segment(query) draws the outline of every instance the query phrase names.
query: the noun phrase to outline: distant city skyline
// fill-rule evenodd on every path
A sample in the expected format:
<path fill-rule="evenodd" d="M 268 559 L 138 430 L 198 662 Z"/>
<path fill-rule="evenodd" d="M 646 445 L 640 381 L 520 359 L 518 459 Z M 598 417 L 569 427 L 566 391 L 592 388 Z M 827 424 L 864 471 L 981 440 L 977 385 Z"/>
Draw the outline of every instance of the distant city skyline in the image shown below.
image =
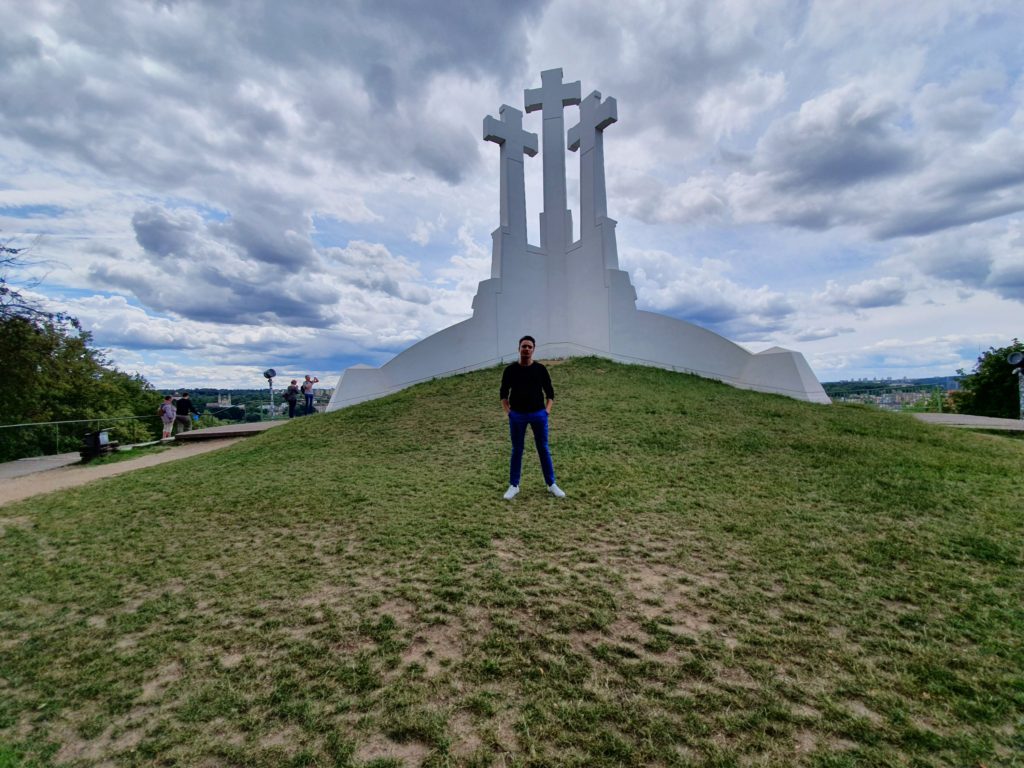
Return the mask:
<path fill-rule="evenodd" d="M 0 10 L 0 238 L 44 261 L 34 295 L 49 308 L 76 315 L 120 369 L 139 372 L 157 387 L 260 388 L 265 367 L 333 382 L 348 365 L 379 365 L 412 343 L 469 316 L 477 282 L 489 276 L 491 233 L 498 225 L 498 158 L 479 136 L 481 120 L 504 103 L 521 107 L 523 86 L 553 67 L 618 101 L 619 120 L 606 139 L 608 214 L 618 221 L 619 260 L 637 288 L 639 307 L 701 324 L 755 351 L 777 345 L 800 351 L 822 383 L 860 378 L 947 376 L 972 367 L 980 353 L 1020 336 L 1024 305 L 1024 5 L 1006 0 L 987 3 L 777 2 L 584 3 L 577 0 L 477 3 L 462 9 L 382 3 L 363 8 L 255 1 L 244 6 L 114 1 L 97 8 L 70 2 L 5 4 Z M 540 164 L 527 157 L 528 236 L 539 240 Z M 570 204 L 579 233 L 578 157 L 568 152 Z M 539 115 L 527 114 L 524 129 L 539 132 Z"/>

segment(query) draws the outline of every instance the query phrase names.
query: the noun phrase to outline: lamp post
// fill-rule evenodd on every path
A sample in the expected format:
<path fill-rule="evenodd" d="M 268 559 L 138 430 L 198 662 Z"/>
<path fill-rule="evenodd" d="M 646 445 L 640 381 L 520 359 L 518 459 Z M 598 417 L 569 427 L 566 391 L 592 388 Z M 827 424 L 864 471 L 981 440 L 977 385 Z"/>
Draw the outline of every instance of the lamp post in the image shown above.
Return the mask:
<path fill-rule="evenodd" d="M 1007 356 L 1007 361 L 1011 366 L 1016 366 L 1011 375 L 1016 374 L 1018 378 L 1019 406 L 1019 419 L 1024 421 L 1024 364 L 1024 353 L 1020 352 L 1013 352 Z"/>
<path fill-rule="evenodd" d="M 273 387 L 272 381 L 276 374 L 275 369 L 271 368 L 265 370 L 263 374 L 268 381 L 269 394 L 270 400 L 270 420 L 274 420 L 275 414 L 274 410 Z"/>

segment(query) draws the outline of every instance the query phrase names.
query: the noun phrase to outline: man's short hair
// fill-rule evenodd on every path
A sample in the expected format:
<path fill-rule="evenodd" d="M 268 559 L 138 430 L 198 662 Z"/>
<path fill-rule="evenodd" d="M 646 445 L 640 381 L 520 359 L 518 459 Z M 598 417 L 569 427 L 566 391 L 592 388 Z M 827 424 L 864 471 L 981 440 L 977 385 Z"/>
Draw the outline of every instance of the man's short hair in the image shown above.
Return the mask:
<path fill-rule="evenodd" d="M 524 340 L 528 340 L 534 344 L 536 347 L 536 343 L 535 338 L 529 335 L 525 335 L 519 339 L 518 345 L 521 345 Z"/>

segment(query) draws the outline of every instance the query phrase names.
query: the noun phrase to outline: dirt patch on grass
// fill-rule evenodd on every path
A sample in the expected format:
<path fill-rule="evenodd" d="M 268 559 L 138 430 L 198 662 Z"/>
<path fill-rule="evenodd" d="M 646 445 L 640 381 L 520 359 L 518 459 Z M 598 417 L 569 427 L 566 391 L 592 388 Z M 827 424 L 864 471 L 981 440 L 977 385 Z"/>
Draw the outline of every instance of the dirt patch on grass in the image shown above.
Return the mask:
<path fill-rule="evenodd" d="M 499 561 L 506 563 L 521 560 L 524 555 L 524 548 L 522 542 L 517 539 L 493 539 L 492 544 L 493 550 Z"/>
<path fill-rule="evenodd" d="M 261 737 L 259 742 L 261 747 L 265 749 L 269 749 L 273 748 L 287 752 L 292 752 L 300 742 L 302 735 L 302 731 L 298 728 L 294 726 L 287 726 L 283 728 L 272 732 Z"/>
<path fill-rule="evenodd" d="M 113 726 L 108 726 L 102 734 L 95 739 L 85 739 L 78 732 L 76 728 L 68 724 L 63 724 L 54 728 L 49 736 L 52 740 L 61 745 L 53 759 L 55 764 L 60 765 L 80 761 L 97 761 L 104 755 L 110 745 Z"/>
<path fill-rule="evenodd" d="M 863 702 L 859 700 L 850 700 L 845 702 L 846 708 L 856 716 L 866 719 L 874 725 L 880 725 L 883 721 L 882 716 L 872 710 Z"/>
<path fill-rule="evenodd" d="M 821 714 L 819 710 L 807 704 L 794 704 L 789 708 L 794 716 L 802 720 L 816 720 L 820 718 Z"/>
<path fill-rule="evenodd" d="M 809 754 L 815 751 L 817 744 L 817 735 L 811 731 L 801 729 L 796 732 L 795 739 L 794 750 L 796 754 Z"/>
<path fill-rule="evenodd" d="M 416 615 L 417 611 L 417 607 L 409 601 L 401 598 L 393 598 L 384 602 L 376 608 L 375 612 L 379 617 L 390 616 L 400 628 L 408 629 Z"/>
<path fill-rule="evenodd" d="M 451 737 L 451 745 L 450 750 L 452 755 L 457 758 L 467 758 L 483 746 L 483 742 L 469 714 L 459 712 L 449 720 L 449 730 Z"/>
<path fill-rule="evenodd" d="M 19 528 L 29 528 L 32 524 L 32 519 L 27 516 L 13 516 L 11 517 L 0 517 L 0 536 L 4 535 L 7 529 L 18 527 Z"/>
<path fill-rule="evenodd" d="M 231 669 L 240 665 L 246 656 L 241 653 L 230 653 L 221 656 L 218 661 L 221 667 L 225 669 Z"/>
<path fill-rule="evenodd" d="M 433 677 L 440 673 L 446 664 L 455 662 L 463 656 L 461 637 L 461 630 L 451 625 L 433 625 L 417 631 L 412 643 L 402 655 L 402 665 L 418 664 L 423 667 L 428 677 Z"/>
<path fill-rule="evenodd" d="M 414 741 L 399 743 L 378 734 L 359 744 L 355 753 L 356 762 L 363 763 L 386 759 L 397 760 L 407 766 L 420 766 L 431 753 L 433 749 L 422 742 Z"/>
<path fill-rule="evenodd" d="M 83 720 L 86 716 L 84 712 L 77 712 L 73 721 L 66 721 L 54 726 L 48 737 L 60 746 L 53 759 L 55 764 L 79 763 L 84 761 L 101 765 L 114 765 L 110 762 L 98 762 L 113 755 L 134 750 L 143 740 L 145 731 L 143 723 L 129 715 L 108 724 L 98 736 L 91 738 L 82 736 L 78 722 Z"/>
<path fill-rule="evenodd" d="M 183 674 L 183 670 L 179 662 L 175 661 L 161 667 L 153 678 L 144 683 L 139 701 L 144 702 L 151 702 L 160 700 L 163 696 L 164 691 L 172 684 L 180 680 Z"/>

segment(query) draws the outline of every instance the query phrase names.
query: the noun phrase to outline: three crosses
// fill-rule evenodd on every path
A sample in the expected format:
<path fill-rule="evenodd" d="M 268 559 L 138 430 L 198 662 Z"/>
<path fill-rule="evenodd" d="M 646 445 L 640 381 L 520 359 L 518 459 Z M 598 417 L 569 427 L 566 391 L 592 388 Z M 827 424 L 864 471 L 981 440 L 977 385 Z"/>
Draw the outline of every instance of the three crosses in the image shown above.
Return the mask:
<path fill-rule="evenodd" d="M 583 231 L 596 225 L 599 218 L 607 214 L 604 174 L 603 130 L 617 120 L 616 100 L 612 97 L 602 101 L 598 90 L 581 100 L 581 82 L 563 83 L 561 68 L 543 71 L 541 88 L 525 90 L 524 99 L 526 112 L 541 111 L 543 120 L 543 148 L 544 212 L 542 216 L 541 242 L 549 253 L 564 252 L 570 243 L 566 242 L 566 207 L 564 106 L 580 106 L 580 122 L 568 131 L 568 149 L 581 152 L 581 210 Z M 499 120 L 487 115 L 483 122 L 483 139 L 500 145 L 500 208 L 502 228 L 526 246 L 526 221 L 523 155 L 534 156 L 538 153 L 538 135 L 525 131 L 522 126 L 523 113 L 507 104 L 499 108 Z"/>

